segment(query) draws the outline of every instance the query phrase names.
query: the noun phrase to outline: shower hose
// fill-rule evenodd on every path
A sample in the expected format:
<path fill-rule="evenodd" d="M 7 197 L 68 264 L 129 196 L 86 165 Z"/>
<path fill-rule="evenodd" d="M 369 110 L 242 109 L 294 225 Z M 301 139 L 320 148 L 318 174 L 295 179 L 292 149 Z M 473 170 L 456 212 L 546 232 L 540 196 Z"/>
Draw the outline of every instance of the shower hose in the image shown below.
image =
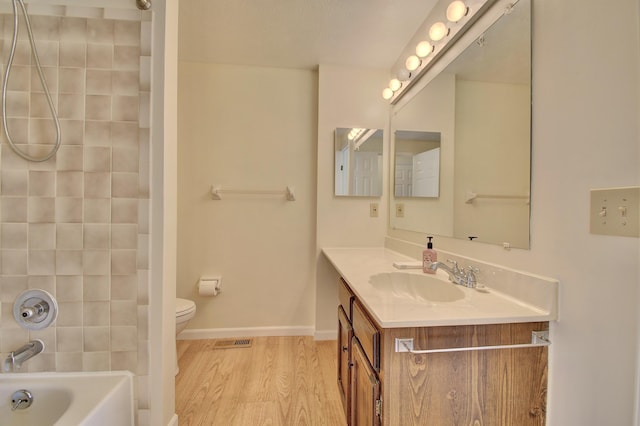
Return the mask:
<path fill-rule="evenodd" d="M 3 126 L 7 141 L 16 154 L 26 160 L 34 162 L 43 162 L 48 160 L 54 156 L 60 147 L 61 139 L 61 132 L 58 117 L 45 80 L 39 58 L 37 52 L 30 21 L 23 0 L 12 0 L 13 7 L 14 23 L 13 37 L 9 56 L 4 77 L 1 96 L 2 102 L 2 116 Z M 36 66 L 40 81 L 42 85 L 56 130 L 56 141 L 54 146 L 49 153 L 41 157 L 34 157 L 20 150 L 14 142 L 10 134 L 7 123 L 7 110 L 6 106 L 7 88 L 14 57 L 18 35 L 18 13 L 17 4 L 19 3 L 24 16 L 32 53 Z"/>

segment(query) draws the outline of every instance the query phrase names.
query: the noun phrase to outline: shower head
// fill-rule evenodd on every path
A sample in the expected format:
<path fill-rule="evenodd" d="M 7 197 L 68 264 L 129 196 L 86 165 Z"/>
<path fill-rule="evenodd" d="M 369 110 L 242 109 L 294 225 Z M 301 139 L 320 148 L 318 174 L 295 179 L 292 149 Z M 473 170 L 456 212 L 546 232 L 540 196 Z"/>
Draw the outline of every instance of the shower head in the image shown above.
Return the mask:
<path fill-rule="evenodd" d="M 139 9 L 142 10 L 149 10 L 151 7 L 151 0 L 136 0 L 136 4 Z"/>

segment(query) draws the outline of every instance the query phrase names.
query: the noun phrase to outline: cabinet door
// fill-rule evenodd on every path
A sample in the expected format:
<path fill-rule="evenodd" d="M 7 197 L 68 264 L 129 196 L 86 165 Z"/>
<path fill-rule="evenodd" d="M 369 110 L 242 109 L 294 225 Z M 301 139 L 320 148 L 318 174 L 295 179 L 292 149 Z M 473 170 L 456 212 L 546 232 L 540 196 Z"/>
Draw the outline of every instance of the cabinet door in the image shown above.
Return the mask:
<path fill-rule="evenodd" d="M 337 346 L 338 352 L 337 358 L 338 362 L 337 368 L 338 372 L 337 376 L 339 389 L 341 394 L 343 405 L 347 420 L 350 415 L 350 395 L 349 388 L 350 384 L 351 342 L 353 335 L 353 330 L 350 322 L 341 306 L 338 306 L 338 325 L 339 329 Z"/>
<path fill-rule="evenodd" d="M 366 356 L 364 350 L 355 336 L 352 340 L 352 346 L 351 397 L 351 417 L 350 426 L 377 426 L 381 425 L 381 414 L 380 383 Z"/>

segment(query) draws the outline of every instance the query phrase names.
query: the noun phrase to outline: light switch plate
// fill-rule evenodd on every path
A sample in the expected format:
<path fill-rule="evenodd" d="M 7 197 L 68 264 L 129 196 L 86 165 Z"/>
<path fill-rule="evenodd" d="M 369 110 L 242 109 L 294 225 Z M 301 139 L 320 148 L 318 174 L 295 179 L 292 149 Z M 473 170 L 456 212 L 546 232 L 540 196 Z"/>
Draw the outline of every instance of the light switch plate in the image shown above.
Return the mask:
<path fill-rule="evenodd" d="M 619 236 L 640 237 L 640 187 L 624 187 L 619 188 L 595 189 L 591 190 L 590 217 L 590 232 L 593 234 Z"/>
<path fill-rule="evenodd" d="M 370 217 L 378 217 L 378 203 L 370 203 Z"/>
<path fill-rule="evenodd" d="M 402 203 L 397 203 L 395 208 L 396 216 L 397 217 L 404 217 L 404 204 Z"/>

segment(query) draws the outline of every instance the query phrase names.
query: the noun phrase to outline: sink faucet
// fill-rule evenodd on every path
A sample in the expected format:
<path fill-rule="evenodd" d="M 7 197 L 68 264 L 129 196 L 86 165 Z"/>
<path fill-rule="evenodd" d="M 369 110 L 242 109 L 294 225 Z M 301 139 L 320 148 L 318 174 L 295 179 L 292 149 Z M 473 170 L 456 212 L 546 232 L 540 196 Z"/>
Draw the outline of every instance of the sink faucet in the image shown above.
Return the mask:
<path fill-rule="evenodd" d="M 460 269 L 456 261 L 447 258 L 447 262 L 451 263 L 453 267 L 450 267 L 444 263 L 440 262 L 433 262 L 428 265 L 428 268 L 434 271 L 442 268 L 449 276 L 449 280 L 456 284 L 471 288 L 475 288 L 477 284 L 477 277 L 474 275 L 480 271 L 476 268 L 469 266 L 467 273 L 464 268 Z"/>
<path fill-rule="evenodd" d="M 5 360 L 3 368 L 4 372 L 12 372 L 22 367 L 22 363 L 44 351 L 45 345 L 40 339 L 35 339 L 16 350 L 11 352 Z"/>

